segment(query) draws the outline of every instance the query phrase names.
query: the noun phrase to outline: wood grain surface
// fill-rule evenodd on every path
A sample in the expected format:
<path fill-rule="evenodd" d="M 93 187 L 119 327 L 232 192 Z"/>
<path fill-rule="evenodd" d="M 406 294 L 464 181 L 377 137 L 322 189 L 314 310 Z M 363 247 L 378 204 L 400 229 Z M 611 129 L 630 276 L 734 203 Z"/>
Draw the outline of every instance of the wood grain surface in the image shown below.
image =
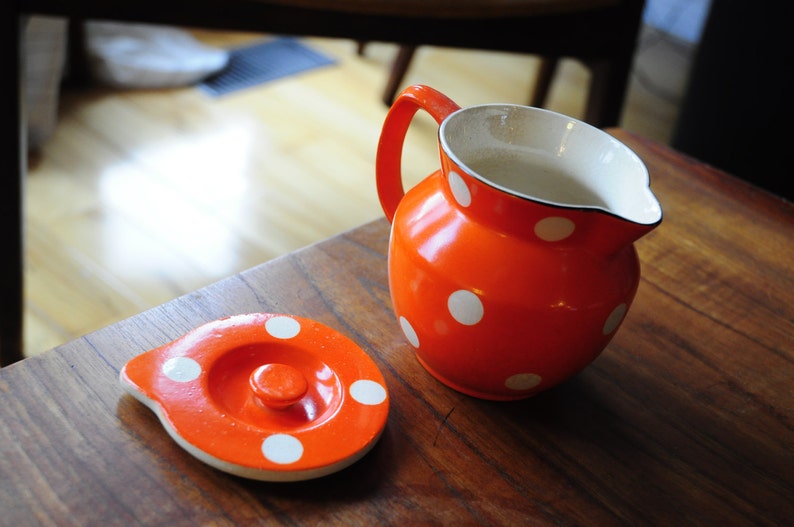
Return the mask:
<path fill-rule="evenodd" d="M 575 378 L 534 398 L 514 403 L 487 402 L 461 395 L 436 382 L 418 365 L 391 312 L 386 273 L 388 222 L 380 219 L 239 274 L 0 371 L 0 525 L 402 525 L 786 525 L 794 515 L 794 397 L 791 390 L 794 373 L 794 208 L 791 204 L 649 140 L 612 129 L 645 160 L 666 217 L 660 227 L 637 243 L 644 271 L 637 297 L 621 329 L 600 357 Z M 313 318 L 349 336 L 373 358 L 383 373 L 393 402 L 384 435 L 372 451 L 348 469 L 317 480 L 287 484 L 248 481 L 211 469 L 188 454 L 169 437 L 151 410 L 122 392 L 118 370 L 133 356 L 171 340 L 202 323 L 231 314 L 255 311 L 287 313 Z"/>

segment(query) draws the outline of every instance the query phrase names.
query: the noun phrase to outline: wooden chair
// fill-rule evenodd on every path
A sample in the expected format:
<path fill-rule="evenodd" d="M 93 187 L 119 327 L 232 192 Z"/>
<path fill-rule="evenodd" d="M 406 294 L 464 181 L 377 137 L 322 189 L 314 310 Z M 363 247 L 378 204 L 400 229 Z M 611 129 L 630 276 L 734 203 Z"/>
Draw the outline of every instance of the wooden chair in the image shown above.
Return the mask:
<path fill-rule="evenodd" d="M 403 45 L 399 48 L 388 77 L 386 85 L 382 93 L 382 100 L 388 107 L 393 103 L 405 77 L 415 54 L 417 46 Z M 540 57 L 540 62 L 536 72 L 534 88 L 528 100 L 528 105 L 538 107 L 545 106 L 557 66 L 559 61 L 559 57 Z M 358 54 L 364 56 L 366 43 L 359 43 Z"/>
<path fill-rule="evenodd" d="M 645 0 L 195 0 L 186 4 L 164 0 L 71 0 L 17 0 L 2 3 L 2 19 L 9 40 L 3 50 L 19 82 L 12 82 L 10 96 L 3 99 L 8 106 L 6 123 L 9 153 L 1 157 L 7 168 L 0 176 L 0 242 L 6 251 L 0 261 L 0 366 L 22 359 L 23 283 L 23 191 L 27 168 L 27 152 L 24 135 L 25 125 L 24 92 L 20 73 L 25 66 L 21 45 L 21 37 L 26 18 L 33 14 L 61 16 L 76 19 L 100 19 L 320 37 L 343 38 L 362 42 L 379 41 L 404 45 L 401 55 L 403 64 L 417 46 L 426 45 L 515 52 L 540 55 L 554 61 L 559 57 L 574 57 L 588 65 L 593 73 L 584 120 L 598 126 L 618 125 Z M 387 82 L 387 94 L 394 93 L 399 81 Z"/>
<path fill-rule="evenodd" d="M 629 49 L 632 60 L 634 52 L 634 44 L 640 27 L 643 2 L 627 2 L 607 0 L 498 0 L 478 2 L 462 2 L 465 11 L 445 15 L 457 18 L 475 16 L 471 9 L 477 9 L 479 19 L 486 22 L 489 17 L 503 17 L 501 10 L 506 9 L 521 17 L 533 17 L 536 22 L 556 28 L 570 24 L 563 37 L 567 40 L 567 47 L 554 42 L 553 29 L 539 37 L 529 31 L 518 47 L 505 48 L 494 42 L 494 34 L 474 29 L 467 37 L 469 41 L 456 47 L 509 51 L 536 50 L 533 54 L 540 55 L 540 64 L 536 74 L 534 87 L 528 99 L 529 106 L 545 106 L 560 57 L 578 58 L 592 73 L 591 83 L 584 120 L 600 127 L 618 125 L 631 65 L 626 69 L 624 53 Z M 393 102 L 420 44 L 403 44 L 399 48 L 382 94 L 382 100 L 388 106 Z M 579 33 L 582 26 L 598 25 L 605 30 L 604 21 L 600 19 L 606 12 L 617 16 L 611 29 L 602 34 L 599 38 L 619 40 L 623 42 L 606 53 L 589 48 L 597 42 L 599 46 L 605 43 L 589 33 Z M 360 41 L 358 51 L 363 55 L 366 43 Z M 620 36 L 621 31 L 628 31 L 632 36 Z"/>

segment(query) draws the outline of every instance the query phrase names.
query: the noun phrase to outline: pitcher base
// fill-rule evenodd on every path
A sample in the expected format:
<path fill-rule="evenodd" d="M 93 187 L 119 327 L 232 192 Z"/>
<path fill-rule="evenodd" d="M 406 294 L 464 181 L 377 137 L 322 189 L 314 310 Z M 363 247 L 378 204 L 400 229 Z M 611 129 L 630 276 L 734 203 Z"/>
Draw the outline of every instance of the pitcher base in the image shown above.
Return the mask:
<path fill-rule="evenodd" d="M 450 380 L 436 371 L 427 364 L 419 355 L 415 355 L 418 361 L 427 372 L 437 380 L 448 387 L 466 395 L 484 400 L 497 401 L 515 401 L 529 398 L 538 393 L 534 391 L 528 392 L 519 392 L 514 395 L 498 394 L 475 390 L 461 385 Z"/>

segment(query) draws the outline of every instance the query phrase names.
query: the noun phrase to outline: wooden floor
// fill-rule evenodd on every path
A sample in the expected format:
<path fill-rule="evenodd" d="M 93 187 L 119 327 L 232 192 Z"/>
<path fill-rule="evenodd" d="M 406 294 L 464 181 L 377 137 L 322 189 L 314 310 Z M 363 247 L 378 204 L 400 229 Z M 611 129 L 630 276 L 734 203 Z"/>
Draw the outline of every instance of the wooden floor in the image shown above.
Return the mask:
<path fill-rule="evenodd" d="M 379 99 L 395 46 L 372 43 L 361 58 L 353 41 L 306 38 L 306 43 L 335 58 L 337 64 L 215 99 L 194 88 L 154 91 L 124 91 L 97 87 L 63 93 L 57 132 L 30 162 L 26 204 L 25 335 L 26 355 L 38 353 L 272 258 L 381 216 L 375 188 L 373 168 L 377 138 L 387 109 Z M 538 60 L 530 56 L 421 47 L 405 82 L 433 85 L 464 106 L 487 102 L 527 102 Z M 622 126 L 664 142 L 670 141 L 690 50 L 649 31 L 643 35 Z M 435 123 L 420 113 L 408 135 L 404 170 L 407 187 L 436 168 Z M 577 62 L 565 61 L 554 85 L 549 108 L 581 118 L 588 74 Z M 195 34 L 203 41 L 220 46 L 232 46 L 269 36 L 201 31 Z"/>

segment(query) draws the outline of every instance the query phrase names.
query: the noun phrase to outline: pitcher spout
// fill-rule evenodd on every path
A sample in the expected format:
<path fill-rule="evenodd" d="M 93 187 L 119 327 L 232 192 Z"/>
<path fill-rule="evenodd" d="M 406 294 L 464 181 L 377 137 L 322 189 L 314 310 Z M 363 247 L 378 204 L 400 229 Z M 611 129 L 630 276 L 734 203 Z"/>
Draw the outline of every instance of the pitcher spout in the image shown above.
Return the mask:
<path fill-rule="evenodd" d="M 662 212 L 661 205 L 648 185 L 637 191 L 629 192 L 622 198 L 624 202 L 622 208 L 613 207 L 598 211 L 588 222 L 586 239 L 584 242 L 591 250 L 604 256 L 612 255 L 629 246 L 656 228 L 662 222 Z"/>
<path fill-rule="evenodd" d="M 662 206 L 650 187 L 650 176 L 646 166 L 635 152 L 618 140 L 610 136 L 600 136 L 601 144 L 597 147 L 599 153 L 589 167 L 574 166 L 573 173 L 578 174 L 580 182 L 589 188 L 599 201 L 593 208 L 599 212 L 590 221 L 587 229 L 588 233 L 585 242 L 590 248 L 606 256 L 613 254 L 630 245 L 653 230 L 662 222 Z M 573 128 L 583 132 L 580 137 L 569 136 L 565 141 L 567 147 L 582 141 L 587 135 L 589 125 L 577 122 Z M 578 164 L 578 159 L 570 155 L 566 160 L 573 165 Z"/>

